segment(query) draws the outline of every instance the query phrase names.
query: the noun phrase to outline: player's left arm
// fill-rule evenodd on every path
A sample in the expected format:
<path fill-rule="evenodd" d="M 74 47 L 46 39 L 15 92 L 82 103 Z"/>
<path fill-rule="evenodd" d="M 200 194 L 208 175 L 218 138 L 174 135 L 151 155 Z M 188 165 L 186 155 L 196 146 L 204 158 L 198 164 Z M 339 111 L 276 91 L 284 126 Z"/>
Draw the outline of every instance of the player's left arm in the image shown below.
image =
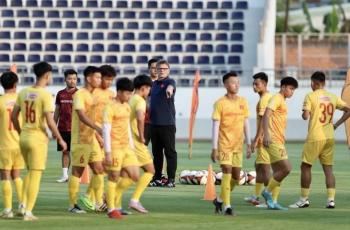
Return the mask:
<path fill-rule="evenodd" d="M 246 158 L 248 159 L 250 158 L 252 153 L 251 144 L 250 127 L 249 123 L 249 119 L 247 118 L 245 118 L 244 123 L 244 133 L 247 146 L 246 153 Z"/>
<path fill-rule="evenodd" d="M 350 117 L 350 108 L 346 106 L 343 107 L 339 109 L 342 110 L 344 112 L 341 118 L 333 125 L 334 127 L 334 129 L 336 129 Z"/>
<path fill-rule="evenodd" d="M 14 127 L 19 134 L 21 133 L 21 129 L 20 124 L 18 118 L 19 118 L 19 114 L 21 109 L 20 110 L 20 106 L 16 105 L 15 105 L 11 114 L 11 120 L 14 126 Z"/>
<path fill-rule="evenodd" d="M 264 135 L 263 140 L 263 144 L 266 148 L 267 147 L 271 144 L 271 140 L 268 129 L 269 123 L 269 119 L 272 115 L 273 114 L 273 110 L 269 108 L 268 107 L 265 111 L 265 112 L 262 119 L 263 133 Z"/>
<path fill-rule="evenodd" d="M 311 99 L 309 95 L 307 95 L 304 100 L 303 105 L 302 116 L 303 120 L 308 120 L 310 118 L 311 112 L 310 113 L 311 109 Z"/>
<path fill-rule="evenodd" d="M 142 110 L 138 110 L 136 111 L 137 123 L 138 135 L 141 142 L 144 143 L 145 143 L 144 133 L 145 119 L 145 112 Z"/>

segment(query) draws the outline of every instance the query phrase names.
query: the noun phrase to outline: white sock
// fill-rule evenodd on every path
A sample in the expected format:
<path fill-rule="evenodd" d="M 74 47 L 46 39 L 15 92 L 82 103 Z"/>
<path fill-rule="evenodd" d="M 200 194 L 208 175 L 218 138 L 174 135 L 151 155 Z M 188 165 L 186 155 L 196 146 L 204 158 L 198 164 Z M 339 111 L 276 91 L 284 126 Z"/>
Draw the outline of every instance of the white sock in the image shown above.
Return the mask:
<path fill-rule="evenodd" d="M 219 203 L 223 203 L 223 200 L 219 197 L 216 198 Z"/>
<path fill-rule="evenodd" d="M 225 205 L 224 208 L 224 210 L 228 210 L 226 209 L 231 208 L 231 205 Z"/>
<path fill-rule="evenodd" d="M 25 211 L 25 215 L 28 216 L 32 216 L 33 215 L 31 211 Z"/>
<path fill-rule="evenodd" d="M 140 200 L 131 199 L 130 201 L 134 203 L 138 203 L 139 201 Z"/>
<path fill-rule="evenodd" d="M 8 213 L 12 211 L 12 209 L 10 208 L 5 208 L 4 211 L 4 213 Z"/>
<path fill-rule="evenodd" d="M 109 213 L 115 210 L 116 209 L 108 209 L 108 213 Z"/>
<path fill-rule="evenodd" d="M 63 176 L 64 178 L 68 178 L 68 168 L 62 168 Z"/>

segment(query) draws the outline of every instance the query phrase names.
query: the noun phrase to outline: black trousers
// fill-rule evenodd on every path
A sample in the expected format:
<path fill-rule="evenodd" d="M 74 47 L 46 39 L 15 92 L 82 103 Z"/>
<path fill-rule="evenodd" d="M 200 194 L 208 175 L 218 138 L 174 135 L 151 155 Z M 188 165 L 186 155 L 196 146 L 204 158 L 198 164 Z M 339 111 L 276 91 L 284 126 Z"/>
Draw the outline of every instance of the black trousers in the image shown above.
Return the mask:
<path fill-rule="evenodd" d="M 176 129 L 175 125 L 163 126 L 151 125 L 151 132 L 152 150 L 154 158 L 153 160 L 155 169 L 155 179 L 161 179 L 163 165 L 164 155 L 165 155 L 167 163 L 167 171 L 168 179 L 175 179 L 176 172 L 177 166 L 177 153 L 175 147 L 175 137 Z"/>

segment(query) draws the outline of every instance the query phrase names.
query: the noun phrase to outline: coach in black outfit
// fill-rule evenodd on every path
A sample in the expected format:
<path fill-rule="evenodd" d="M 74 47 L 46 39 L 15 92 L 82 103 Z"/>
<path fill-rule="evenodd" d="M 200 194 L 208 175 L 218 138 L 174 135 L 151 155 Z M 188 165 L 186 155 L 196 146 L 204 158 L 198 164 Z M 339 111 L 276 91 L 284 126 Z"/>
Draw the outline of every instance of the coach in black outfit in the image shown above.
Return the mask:
<path fill-rule="evenodd" d="M 156 66 L 158 75 L 158 79 L 154 82 L 151 90 L 150 103 L 150 121 L 152 126 L 151 130 L 152 150 L 154 158 L 155 174 L 154 179 L 151 184 L 154 186 L 162 186 L 161 178 L 163 163 L 163 152 L 167 161 L 167 169 L 168 181 L 165 186 L 171 187 L 175 187 L 175 178 L 177 166 L 177 153 L 175 149 L 175 135 L 176 131 L 175 120 L 175 109 L 174 100 L 176 85 L 173 79 L 169 78 L 170 68 L 169 63 L 164 60 L 158 61 Z"/>

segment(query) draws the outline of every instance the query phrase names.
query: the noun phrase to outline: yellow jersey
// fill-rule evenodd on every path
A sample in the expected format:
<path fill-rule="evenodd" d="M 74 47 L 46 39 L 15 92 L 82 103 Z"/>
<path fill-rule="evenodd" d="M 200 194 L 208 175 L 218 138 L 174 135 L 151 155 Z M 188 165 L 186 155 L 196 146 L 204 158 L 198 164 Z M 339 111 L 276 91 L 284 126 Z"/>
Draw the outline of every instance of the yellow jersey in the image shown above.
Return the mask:
<path fill-rule="evenodd" d="M 277 144 L 284 144 L 285 142 L 285 132 L 287 121 L 287 114 L 288 112 L 286 104 L 285 99 L 280 93 L 276 93 L 278 94 L 273 95 L 269 101 L 267 108 L 271 109 L 273 111 L 272 115 L 269 119 L 268 130 L 272 143 Z"/>
<path fill-rule="evenodd" d="M 93 92 L 93 103 L 96 110 L 96 123 L 100 125 L 102 124 L 103 118 L 103 111 L 105 107 L 108 103 L 112 102 L 113 98 L 116 96 L 114 91 L 107 89 L 96 88 Z"/>
<path fill-rule="evenodd" d="M 134 139 L 134 140 L 138 140 L 139 139 L 134 137 L 139 137 L 138 127 L 137 122 L 137 111 L 141 111 L 145 113 L 146 111 L 146 103 L 145 99 L 138 95 L 139 94 L 134 94 L 130 100 L 129 104 L 131 108 L 130 120 L 131 128 Z"/>
<path fill-rule="evenodd" d="M 77 110 L 83 110 L 85 114 L 90 120 L 94 121 L 96 120 L 95 115 L 95 110 L 93 102 L 93 94 L 85 88 L 80 88 L 73 96 L 73 110 L 72 114 L 71 135 L 72 141 L 71 139 L 72 144 L 93 144 L 93 140 L 95 133 L 94 129 L 93 129 L 81 122 L 78 115 Z"/>
<path fill-rule="evenodd" d="M 242 152 L 244 139 L 244 120 L 249 117 L 249 110 L 247 101 L 242 97 L 237 96 L 237 99 L 230 99 L 225 95 L 215 102 L 214 106 L 214 110 L 212 115 L 212 119 L 220 122 L 219 130 L 219 134 L 218 147 L 219 151 L 226 153 L 231 152 Z"/>
<path fill-rule="evenodd" d="M 32 86 L 21 90 L 17 98 L 16 105 L 20 107 L 22 124 L 21 129 L 22 133 L 29 134 L 33 133 L 37 131 L 43 132 L 46 136 L 46 130 L 47 126 L 45 117 L 44 113 L 50 112 L 54 112 L 53 98 L 52 94 L 48 91 L 41 87 L 36 87 Z"/>
<path fill-rule="evenodd" d="M 310 111 L 310 117 L 309 121 L 308 130 L 307 141 L 311 142 L 315 141 L 319 141 L 329 139 L 334 139 L 333 116 L 336 109 L 341 109 L 346 106 L 346 103 L 337 96 L 323 89 L 319 89 L 312 92 L 306 95 L 303 105 L 303 110 Z"/>
<path fill-rule="evenodd" d="M 19 149 L 19 136 L 12 123 L 11 118 L 11 114 L 17 98 L 17 94 L 15 93 L 7 93 L 2 96 L 0 96 L 0 131 L 1 135 L 0 142 L 0 150 L 7 149 Z"/>
<path fill-rule="evenodd" d="M 124 148 L 129 147 L 129 130 L 130 114 L 131 110 L 128 103 L 121 103 L 117 101 L 113 101 L 112 103 L 106 105 L 103 114 L 103 123 L 111 124 L 111 145 L 112 151 L 119 148 Z"/>
<path fill-rule="evenodd" d="M 268 92 L 265 92 L 260 98 L 257 104 L 256 108 L 257 130 L 262 118 L 262 117 L 264 114 L 269 101 L 271 99 L 272 95 Z M 258 147 L 262 147 L 263 145 L 263 139 L 262 136 L 259 140 L 258 145 Z"/>

